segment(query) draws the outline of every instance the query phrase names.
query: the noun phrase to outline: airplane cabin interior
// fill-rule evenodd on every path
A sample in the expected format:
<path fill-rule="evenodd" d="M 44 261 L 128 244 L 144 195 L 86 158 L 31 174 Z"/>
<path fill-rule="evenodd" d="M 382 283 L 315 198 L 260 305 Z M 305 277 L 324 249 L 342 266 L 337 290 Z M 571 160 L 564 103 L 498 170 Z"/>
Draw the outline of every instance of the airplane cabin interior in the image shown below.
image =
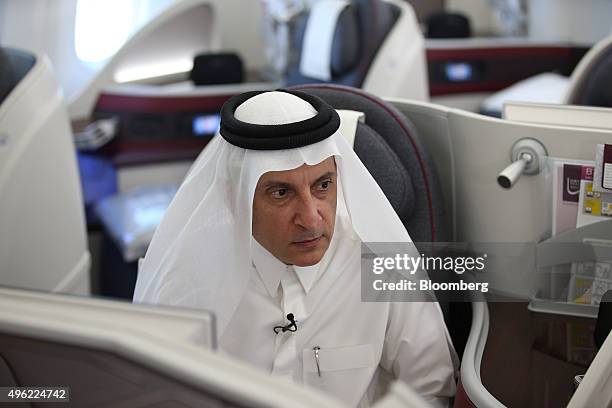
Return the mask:
<path fill-rule="evenodd" d="M 450 296 L 434 289 L 459 360 L 456 393 L 448 405 L 456 408 L 533 407 L 612 407 L 612 30 L 612 1 L 593 0 L 321 0 L 0 0 L 0 390 L 55 386 L 68 395 L 72 406 L 127 407 L 180 406 L 345 407 L 344 401 L 314 389 L 284 382 L 222 352 L 215 314 L 208 311 L 158 305 L 132 304 L 139 268 L 157 228 L 197 158 L 219 131 L 222 105 L 236 94 L 284 88 L 313 94 L 338 110 L 347 141 L 383 192 L 418 249 L 428 243 L 459 256 L 486 253 L 486 268 L 473 279 L 488 283 L 487 292 L 461 291 Z M 373 405 L 378 408 L 431 406 L 408 385 L 397 380 Z M 0 404 L 16 402 L 1 394 Z M 63 403 L 58 393 L 48 403 Z M 20 399 L 34 407 L 46 404 Z"/>

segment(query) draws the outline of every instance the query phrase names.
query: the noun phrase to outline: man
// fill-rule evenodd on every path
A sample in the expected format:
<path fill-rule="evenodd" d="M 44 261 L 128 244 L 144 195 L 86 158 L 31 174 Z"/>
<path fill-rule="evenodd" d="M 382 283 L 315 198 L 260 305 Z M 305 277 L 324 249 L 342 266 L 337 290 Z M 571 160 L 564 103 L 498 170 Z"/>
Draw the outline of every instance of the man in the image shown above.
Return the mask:
<path fill-rule="evenodd" d="M 353 406 L 368 406 L 384 392 L 389 381 L 396 378 L 404 381 L 434 405 L 445 406 L 454 392 L 455 357 L 437 302 L 361 302 L 361 242 L 411 242 L 408 234 L 379 187 L 339 133 L 339 116 L 325 101 L 301 91 L 249 92 L 230 99 L 223 107 L 221 129 L 194 164 L 157 231 L 139 272 L 134 301 L 155 302 L 213 310 L 217 315 L 221 349 L 278 376 L 325 391 Z"/>

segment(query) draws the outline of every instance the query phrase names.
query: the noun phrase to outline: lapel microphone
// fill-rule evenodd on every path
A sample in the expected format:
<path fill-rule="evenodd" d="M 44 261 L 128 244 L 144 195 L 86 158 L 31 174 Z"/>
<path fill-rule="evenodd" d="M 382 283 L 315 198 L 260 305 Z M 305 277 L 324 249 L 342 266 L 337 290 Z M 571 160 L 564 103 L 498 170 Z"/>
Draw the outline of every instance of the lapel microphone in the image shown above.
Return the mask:
<path fill-rule="evenodd" d="M 286 317 L 289 322 L 290 323 L 284 326 L 275 326 L 273 330 L 277 334 L 282 331 L 283 333 L 287 331 L 294 332 L 298 331 L 297 330 L 297 322 L 294 317 L 293 313 L 289 313 Z"/>

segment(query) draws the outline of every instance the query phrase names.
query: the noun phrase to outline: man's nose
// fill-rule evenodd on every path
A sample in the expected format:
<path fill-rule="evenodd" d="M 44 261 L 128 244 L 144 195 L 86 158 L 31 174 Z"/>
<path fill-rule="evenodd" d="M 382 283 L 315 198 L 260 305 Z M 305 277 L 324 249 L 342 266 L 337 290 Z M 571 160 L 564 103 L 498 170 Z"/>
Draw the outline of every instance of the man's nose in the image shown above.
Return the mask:
<path fill-rule="evenodd" d="M 306 229 L 316 229 L 319 225 L 322 218 L 319 212 L 317 202 L 312 195 L 307 195 L 300 200 L 299 208 L 297 210 L 295 219 L 296 223 Z"/>

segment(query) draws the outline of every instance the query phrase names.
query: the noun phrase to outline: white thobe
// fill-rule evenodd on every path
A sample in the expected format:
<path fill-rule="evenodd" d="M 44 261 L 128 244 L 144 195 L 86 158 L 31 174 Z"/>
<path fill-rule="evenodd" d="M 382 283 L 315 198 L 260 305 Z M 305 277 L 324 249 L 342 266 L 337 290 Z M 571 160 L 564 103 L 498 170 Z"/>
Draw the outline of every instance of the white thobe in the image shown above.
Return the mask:
<path fill-rule="evenodd" d="M 346 253 L 346 267 L 331 269 L 326 266 L 326 256 L 319 264 L 309 267 L 296 267 L 284 264 L 254 241 L 253 246 L 253 258 L 254 270 L 246 292 L 237 310 L 220 339 L 220 349 L 277 376 L 312 387 L 333 395 L 351 406 L 367 407 L 385 393 L 391 379 L 399 379 L 405 382 L 424 398 L 436 406 L 445 406 L 455 391 L 454 372 L 454 352 L 449 345 L 441 313 L 437 303 L 395 302 L 361 302 L 360 247 L 358 242 L 347 240 L 333 240 L 327 252 L 340 250 Z M 273 327 L 287 324 L 286 316 L 289 312 L 294 314 L 298 328 L 296 332 L 274 333 Z M 319 347 L 318 369 L 314 347 Z"/>

